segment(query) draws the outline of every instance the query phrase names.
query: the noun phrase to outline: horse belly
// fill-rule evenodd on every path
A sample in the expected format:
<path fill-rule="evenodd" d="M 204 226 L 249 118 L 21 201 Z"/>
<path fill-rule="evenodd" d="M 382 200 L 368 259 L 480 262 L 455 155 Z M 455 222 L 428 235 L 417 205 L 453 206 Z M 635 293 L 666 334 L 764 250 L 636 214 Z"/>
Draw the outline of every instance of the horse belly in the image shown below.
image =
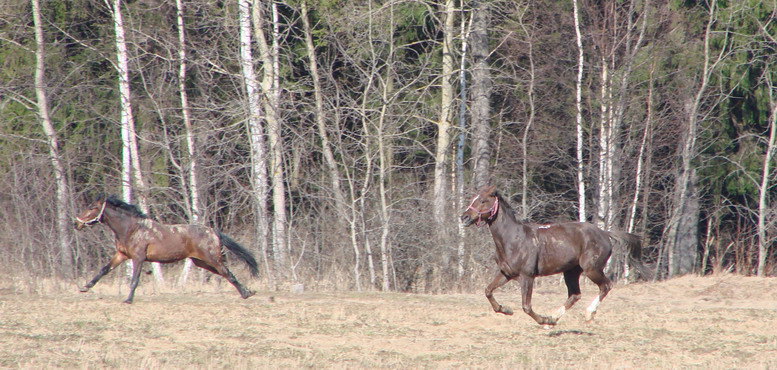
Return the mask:
<path fill-rule="evenodd" d="M 546 276 L 553 275 L 567 271 L 579 266 L 579 261 L 576 259 L 572 260 L 568 260 L 567 262 L 559 264 L 557 263 L 549 264 L 540 266 L 538 273 L 539 276 Z"/>
<path fill-rule="evenodd" d="M 161 244 L 151 243 L 148 247 L 146 256 L 146 260 L 150 262 L 170 263 L 178 261 L 187 257 L 188 255 L 183 248 L 171 248 Z"/>
<path fill-rule="evenodd" d="M 564 241 L 557 241 L 546 247 L 545 252 L 540 255 L 538 266 L 538 275 L 545 276 L 557 274 L 574 268 L 580 265 L 580 259 L 576 249 L 570 248 L 568 242 Z"/>

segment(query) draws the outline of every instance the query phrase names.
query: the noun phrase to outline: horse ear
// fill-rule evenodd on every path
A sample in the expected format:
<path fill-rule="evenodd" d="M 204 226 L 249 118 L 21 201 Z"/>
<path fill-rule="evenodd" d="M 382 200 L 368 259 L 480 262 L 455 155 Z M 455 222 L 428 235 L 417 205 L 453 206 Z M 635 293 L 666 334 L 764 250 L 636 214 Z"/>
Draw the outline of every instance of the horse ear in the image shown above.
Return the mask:
<path fill-rule="evenodd" d="M 486 188 L 486 194 L 491 197 L 496 196 L 497 193 L 495 185 L 491 185 Z"/>

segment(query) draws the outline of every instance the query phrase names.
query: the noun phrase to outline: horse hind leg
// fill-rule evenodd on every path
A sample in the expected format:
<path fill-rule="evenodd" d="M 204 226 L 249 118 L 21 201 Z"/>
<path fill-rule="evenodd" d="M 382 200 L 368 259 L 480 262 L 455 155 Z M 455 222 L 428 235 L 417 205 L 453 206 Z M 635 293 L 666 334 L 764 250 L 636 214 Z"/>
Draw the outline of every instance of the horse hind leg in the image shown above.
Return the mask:
<path fill-rule="evenodd" d="M 191 258 L 195 265 L 221 276 L 227 279 L 238 291 L 243 299 L 249 298 L 255 294 L 254 292 L 244 287 L 226 267 L 219 261 L 209 261 L 211 262 L 196 258 Z"/>
<path fill-rule="evenodd" d="M 602 270 L 590 270 L 585 272 L 586 276 L 590 278 L 599 288 L 600 291 L 598 296 L 594 298 L 594 299 L 586 310 L 586 321 L 589 322 L 593 321 L 594 317 L 601 302 L 607 295 L 611 289 L 611 281 L 607 278 Z"/>
<path fill-rule="evenodd" d="M 581 297 L 581 291 L 579 285 L 579 278 L 582 273 L 582 268 L 578 267 L 564 272 L 564 279 L 568 292 L 568 298 L 564 305 L 559 308 L 557 312 L 552 318 L 557 322 Z"/>

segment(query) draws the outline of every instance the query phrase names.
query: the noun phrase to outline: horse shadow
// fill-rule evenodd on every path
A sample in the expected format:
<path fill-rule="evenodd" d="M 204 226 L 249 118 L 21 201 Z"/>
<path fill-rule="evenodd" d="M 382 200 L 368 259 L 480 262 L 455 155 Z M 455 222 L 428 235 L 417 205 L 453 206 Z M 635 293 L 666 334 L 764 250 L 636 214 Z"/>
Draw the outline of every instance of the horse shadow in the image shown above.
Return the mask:
<path fill-rule="evenodd" d="M 591 332 L 584 331 L 578 330 L 556 330 L 549 332 L 547 335 L 550 337 L 559 337 L 563 335 L 577 335 L 594 336 L 595 334 Z"/>

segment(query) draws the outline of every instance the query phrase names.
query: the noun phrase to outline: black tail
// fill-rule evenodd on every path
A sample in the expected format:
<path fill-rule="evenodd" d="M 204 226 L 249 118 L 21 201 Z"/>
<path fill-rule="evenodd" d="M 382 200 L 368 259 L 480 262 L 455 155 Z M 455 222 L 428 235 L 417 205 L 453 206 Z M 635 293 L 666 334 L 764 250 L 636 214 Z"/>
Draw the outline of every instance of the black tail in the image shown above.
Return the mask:
<path fill-rule="evenodd" d="M 640 238 L 638 235 L 621 231 L 609 231 L 610 237 L 619 242 L 625 244 L 627 252 L 627 256 L 629 264 L 634 270 L 636 280 L 646 279 L 648 272 L 645 265 L 643 264 L 641 256 L 642 248 L 642 243 Z"/>
<path fill-rule="evenodd" d="M 225 234 L 217 231 L 219 237 L 222 244 L 230 251 L 247 264 L 250 270 L 252 276 L 258 276 L 258 266 L 257 262 L 254 257 L 249 251 Z"/>

